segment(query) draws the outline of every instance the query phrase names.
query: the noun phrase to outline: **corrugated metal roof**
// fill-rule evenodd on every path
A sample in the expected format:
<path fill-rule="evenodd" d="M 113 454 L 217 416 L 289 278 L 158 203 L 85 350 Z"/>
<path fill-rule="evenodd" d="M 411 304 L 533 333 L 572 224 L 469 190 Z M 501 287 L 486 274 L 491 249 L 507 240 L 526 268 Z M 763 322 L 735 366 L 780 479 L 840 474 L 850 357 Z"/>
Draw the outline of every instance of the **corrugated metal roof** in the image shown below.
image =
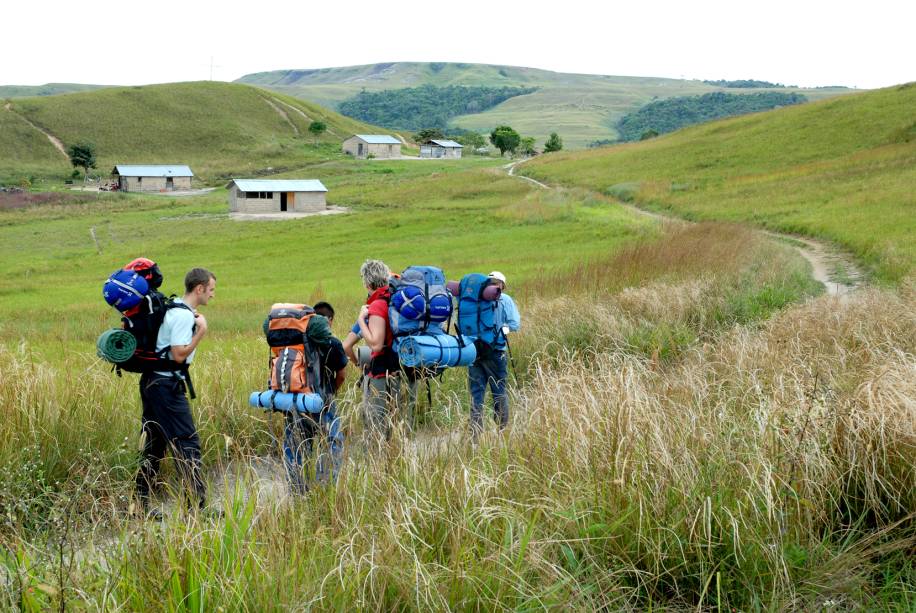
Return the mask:
<path fill-rule="evenodd" d="M 403 144 L 397 139 L 389 135 L 366 135 L 356 134 L 355 136 L 370 144 Z"/>
<path fill-rule="evenodd" d="M 250 192 L 272 191 L 281 192 L 328 192 L 327 188 L 322 184 L 320 180 L 276 180 L 254 179 L 232 179 L 237 187 L 243 191 Z"/>
<path fill-rule="evenodd" d="M 187 165 L 115 165 L 115 173 L 121 176 L 136 177 L 194 177 L 193 173 Z"/>
<path fill-rule="evenodd" d="M 430 142 L 446 148 L 463 148 L 462 145 L 452 140 L 431 140 Z"/>

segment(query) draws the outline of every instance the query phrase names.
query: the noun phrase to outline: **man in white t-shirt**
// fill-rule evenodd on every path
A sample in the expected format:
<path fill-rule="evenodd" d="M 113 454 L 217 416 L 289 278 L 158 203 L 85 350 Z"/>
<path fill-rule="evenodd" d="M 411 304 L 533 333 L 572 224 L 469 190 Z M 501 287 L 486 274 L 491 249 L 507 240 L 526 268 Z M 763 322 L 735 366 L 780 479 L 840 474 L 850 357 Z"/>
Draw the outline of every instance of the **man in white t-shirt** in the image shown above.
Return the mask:
<path fill-rule="evenodd" d="M 197 507 L 204 508 L 206 491 L 202 476 L 200 443 L 186 393 L 191 380 L 187 373 L 197 347 L 207 331 L 207 321 L 196 309 L 207 304 L 215 292 L 216 278 L 209 270 L 194 267 L 185 277 L 185 295 L 180 299 L 176 298 L 166 312 L 157 336 L 157 351 L 166 351 L 160 363 L 161 368 L 141 374 L 140 393 L 143 407 L 142 428 L 145 438 L 141 464 L 136 483 L 138 497 L 143 511 L 148 511 L 151 491 L 155 486 L 161 463 L 166 451 L 170 450 L 189 494 L 195 496 Z"/>

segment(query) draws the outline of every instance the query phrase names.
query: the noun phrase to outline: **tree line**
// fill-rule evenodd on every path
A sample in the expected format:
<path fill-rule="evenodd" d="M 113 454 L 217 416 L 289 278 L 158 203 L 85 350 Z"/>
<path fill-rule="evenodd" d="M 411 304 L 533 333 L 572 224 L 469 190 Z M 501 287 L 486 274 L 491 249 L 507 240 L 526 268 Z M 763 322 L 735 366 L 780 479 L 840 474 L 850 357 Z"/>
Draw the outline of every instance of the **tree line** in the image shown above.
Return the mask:
<path fill-rule="evenodd" d="M 686 126 L 726 117 L 768 110 L 778 107 L 792 105 L 806 102 L 806 97 L 796 93 L 766 92 L 751 94 L 732 94 L 721 92 L 715 92 L 698 96 L 678 97 L 652 102 L 622 117 L 616 125 L 621 141 L 632 141 L 648 138 L 679 129 Z"/>
<path fill-rule="evenodd" d="M 368 92 L 364 90 L 341 103 L 338 110 L 344 115 L 369 123 L 390 128 L 417 130 L 425 128 L 436 128 L 445 129 L 450 119 L 459 115 L 480 113 L 513 97 L 533 92 L 536 88 L 511 87 L 455 86 L 440 87 L 428 85 L 418 87 Z"/>
<path fill-rule="evenodd" d="M 776 88 L 797 87 L 792 85 L 788 86 L 783 84 L 770 82 L 761 80 L 746 79 L 740 80 L 704 80 L 703 82 L 709 85 L 727 88 Z"/>

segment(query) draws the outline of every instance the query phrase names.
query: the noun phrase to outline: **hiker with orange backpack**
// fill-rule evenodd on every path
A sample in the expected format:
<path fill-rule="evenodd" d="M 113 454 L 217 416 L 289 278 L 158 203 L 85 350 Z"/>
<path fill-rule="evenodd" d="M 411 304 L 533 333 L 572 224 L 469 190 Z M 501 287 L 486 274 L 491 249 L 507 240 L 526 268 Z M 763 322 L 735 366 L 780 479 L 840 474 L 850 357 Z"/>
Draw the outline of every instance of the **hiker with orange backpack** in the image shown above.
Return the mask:
<path fill-rule="evenodd" d="M 365 304 L 361 308 L 356 324 L 343 342 L 343 347 L 348 357 L 354 365 L 359 366 L 354 347 L 362 339 L 371 351 L 370 363 L 365 367 L 363 381 L 364 423 L 371 433 L 385 440 L 391 437 L 391 419 L 388 406 L 392 400 L 396 407 L 401 390 L 402 377 L 406 382 L 409 408 L 416 405 L 416 382 L 411 380 L 410 373 L 403 370 L 393 347 L 394 337 L 389 319 L 390 281 L 392 275 L 388 266 L 380 260 L 366 260 L 361 267 L 360 272 L 363 284 L 369 294 Z"/>
<path fill-rule="evenodd" d="M 336 480 L 341 466 L 344 438 L 338 416 L 335 395 L 345 381 L 348 361 L 339 339 L 330 334 L 327 343 L 317 343 L 317 351 L 320 364 L 320 389 L 325 403 L 314 427 L 310 432 L 311 442 L 305 451 L 312 453 L 317 445 L 316 475 L 318 483 L 325 483 Z M 335 311 L 328 302 L 320 301 L 313 306 L 315 313 L 326 318 L 329 329 L 333 324 Z M 302 460 L 301 456 L 294 461 L 301 473 Z M 290 446 L 286 444 L 285 449 L 288 459 Z M 322 444 L 321 438 L 326 445 L 326 449 Z"/>
<path fill-rule="evenodd" d="M 300 495 L 307 493 L 315 473 L 320 484 L 336 479 L 340 466 L 343 439 L 334 401 L 334 394 L 344 378 L 347 361 L 338 340 L 333 337 L 330 321 L 326 314 L 333 318 L 333 309 L 326 303 L 319 303 L 322 312 L 308 305 L 299 303 L 274 303 L 264 323 L 263 327 L 270 354 L 269 362 L 270 370 L 266 391 L 255 391 L 248 398 L 252 406 L 284 414 L 283 459 L 292 493 Z M 310 461 L 315 455 L 314 471 Z"/>
<path fill-rule="evenodd" d="M 212 272 L 202 268 L 193 268 L 184 278 L 185 292 L 183 298 L 173 298 L 164 314 L 157 332 L 155 350 L 160 357 L 143 372 L 140 379 L 140 392 L 143 409 L 142 428 L 144 439 L 141 464 L 136 481 L 136 489 L 141 509 L 156 518 L 162 517 L 158 511 L 149 511 L 150 493 L 156 484 L 161 462 L 169 449 L 187 489 L 188 502 L 195 498 L 197 508 L 204 509 L 206 490 L 203 480 L 200 442 L 186 393 L 194 390 L 187 372 L 200 342 L 207 333 L 208 325 L 204 316 L 197 312 L 198 307 L 207 305 L 215 294 L 216 279 Z"/>

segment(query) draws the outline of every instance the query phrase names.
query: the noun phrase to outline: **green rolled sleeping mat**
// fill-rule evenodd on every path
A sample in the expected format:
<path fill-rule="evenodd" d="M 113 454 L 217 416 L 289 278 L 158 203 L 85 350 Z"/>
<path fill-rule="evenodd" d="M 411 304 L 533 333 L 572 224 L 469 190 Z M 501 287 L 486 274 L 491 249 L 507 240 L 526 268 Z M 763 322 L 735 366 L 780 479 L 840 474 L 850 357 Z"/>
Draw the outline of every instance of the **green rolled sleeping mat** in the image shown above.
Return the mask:
<path fill-rule="evenodd" d="M 119 364 L 125 362 L 133 356 L 137 347 L 137 342 L 135 337 L 128 331 L 121 329 L 109 329 L 101 334 L 97 342 L 97 352 L 98 356 L 113 364 Z"/>

